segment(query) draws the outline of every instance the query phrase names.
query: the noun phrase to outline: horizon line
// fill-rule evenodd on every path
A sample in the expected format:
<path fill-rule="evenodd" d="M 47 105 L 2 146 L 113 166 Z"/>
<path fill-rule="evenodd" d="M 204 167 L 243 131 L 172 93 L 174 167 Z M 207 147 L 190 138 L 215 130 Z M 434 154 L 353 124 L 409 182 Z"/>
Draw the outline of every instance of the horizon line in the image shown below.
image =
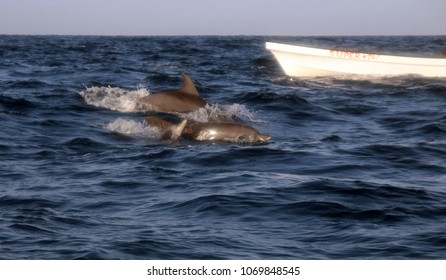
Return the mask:
<path fill-rule="evenodd" d="M 56 36 L 79 37 L 425 37 L 446 36 L 446 34 L 388 34 L 384 35 L 372 34 L 358 34 L 354 35 L 350 34 L 330 34 L 332 35 L 324 34 L 309 35 L 273 34 L 262 34 L 264 35 L 256 34 L 194 34 L 159 34 L 157 35 L 127 34 L 63 34 L 37 33 L 35 34 L 21 33 L 0 33 L 0 36 Z"/>

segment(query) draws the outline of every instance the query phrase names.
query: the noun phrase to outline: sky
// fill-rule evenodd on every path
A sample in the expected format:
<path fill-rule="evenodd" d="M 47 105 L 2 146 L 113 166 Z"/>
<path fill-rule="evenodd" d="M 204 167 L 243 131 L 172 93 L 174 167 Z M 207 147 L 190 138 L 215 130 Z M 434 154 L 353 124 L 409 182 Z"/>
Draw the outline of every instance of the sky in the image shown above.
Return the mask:
<path fill-rule="evenodd" d="M 446 35 L 446 0 L 272 0 L 102 0 L 0 0 L 0 34 L 59 35 L 186 35 L 280 35 L 303 36 L 373 35 Z"/>

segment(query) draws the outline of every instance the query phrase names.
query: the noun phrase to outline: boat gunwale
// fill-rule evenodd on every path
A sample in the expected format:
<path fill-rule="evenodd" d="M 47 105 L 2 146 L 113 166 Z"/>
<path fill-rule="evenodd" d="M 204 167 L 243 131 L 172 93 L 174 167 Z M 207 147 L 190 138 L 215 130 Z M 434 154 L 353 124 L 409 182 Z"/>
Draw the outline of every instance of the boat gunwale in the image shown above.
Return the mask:
<path fill-rule="evenodd" d="M 271 42 L 266 42 L 266 49 L 273 51 L 277 51 L 299 55 L 308 55 L 327 58 L 328 59 L 345 60 L 368 63 L 382 63 L 391 64 L 425 66 L 442 67 L 446 67 L 446 58 L 413 57 L 393 55 L 384 55 L 375 53 L 352 51 L 337 49 L 329 49 L 317 48 Z M 334 51 L 339 52 L 352 53 L 361 55 L 376 56 L 376 58 L 368 60 L 366 59 L 358 59 L 346 57 L 338 57 L 329 54 Z"/>

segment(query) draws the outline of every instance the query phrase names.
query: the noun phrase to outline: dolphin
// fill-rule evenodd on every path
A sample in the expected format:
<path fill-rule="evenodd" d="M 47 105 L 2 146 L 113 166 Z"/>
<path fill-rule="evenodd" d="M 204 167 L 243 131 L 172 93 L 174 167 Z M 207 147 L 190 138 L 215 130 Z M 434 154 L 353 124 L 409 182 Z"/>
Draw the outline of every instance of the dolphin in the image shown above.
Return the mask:
<path fill-rule="evenodd" d="M 137 102 L 135 109 L 139 111 L 163 113 L 186 113 L 191 112 L 206 106 L 207 102 L 201 98 L 192 80 L 185 74 L 183 74 L 183 87 L 176 91 L 163 92 L 151 94 L 148 96 L 140 98 Z"/>
<path fill-rule="evenodd" d="M 145 121 L 152 126 L 162 129 L 160 135 L 163 139 L 178 140 L 179 131 L 181 137 L 192 140 L 200 141 L 225 142 L 243 144 L 263 144 L 268 142 L 271 140 L 271 136 L 259 133 L 257 130 L 251 127 L 234 123 L 203 123 L 184 120 L 177 124 L 172 123 L 155 117 L 146 117 Z"/>
<path fill-rule="evenodd" d="M 181 138 L 182 134 L 183 131 L 187 123 L 187 120 L 183 120 L 178 124 L 169 123 L 161 132 L 161 135 L 160 135 L 162 139 L 166 139 L 174 141 L 178 141 Z"/>

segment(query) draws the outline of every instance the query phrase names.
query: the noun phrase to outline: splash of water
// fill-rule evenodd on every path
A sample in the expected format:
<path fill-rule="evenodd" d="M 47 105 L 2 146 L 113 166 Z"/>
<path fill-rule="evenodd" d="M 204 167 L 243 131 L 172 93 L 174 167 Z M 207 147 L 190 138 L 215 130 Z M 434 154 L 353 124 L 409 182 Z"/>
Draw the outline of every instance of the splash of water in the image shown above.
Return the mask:
<path fill-rule="evenodd" d="M 136 112 L 135 108 L 138 100 L 143 97 L 150 95 L 150 92 L 146 89 L 142 88 L 137 90 L 132 91 L 128 91 L 117 87 L 90 87 L 85 90 L 79 93 L 84 99 L 87 104 L 97 107 L 102 108 L 108 109 L 121 112 Z"/>
<path fill-rule="evenodd" d="M 251 122 L 255 120 L 253 113 L 243 105 L 239 104 L 223 105 L 216 104 L 214 105 L 208 105 L 193 112 L 180 114 L 181 118 L 192 120 L 199 122 L 223 122 L 228 121 L 232 122 L 237 121 L 247 121 Z"/>
<path fill-rule="evenodd" d="M 143 121 L 139 122 L 132 120 L 128 120 L 120 118 L 105 126 L 106 128 L 112 132 L 121 134 L 134 137 L 148 138 L 152 138 L 156 136 L 158 132 L 157 128 L 145 125 Z"/>

